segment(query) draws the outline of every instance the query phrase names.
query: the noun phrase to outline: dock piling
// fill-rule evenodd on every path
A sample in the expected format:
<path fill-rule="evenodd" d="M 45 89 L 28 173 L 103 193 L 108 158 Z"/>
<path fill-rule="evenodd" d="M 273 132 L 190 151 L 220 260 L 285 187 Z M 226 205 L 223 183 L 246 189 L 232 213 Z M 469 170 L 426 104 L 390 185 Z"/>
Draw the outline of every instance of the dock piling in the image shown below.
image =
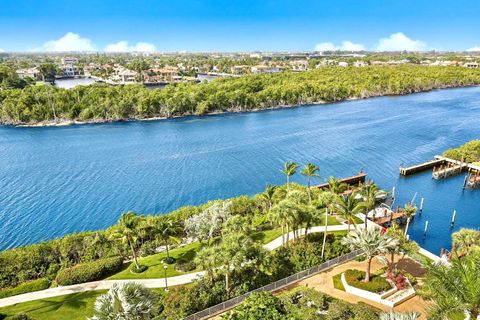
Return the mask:
<path fill-rule="evenodd" d="M 451 228 L 453 228 L 455 222 L 456 214 L 456 209 L 454 209 L 451 222 Z"/>
<path fill-rule="evenodd" d="M 424 234 L 424 239 L 425 239 L 427 235 L 428 225 L 428 221 L 427 219 L 425 223 Z"/>
<path fill-rule="evenodd" d="M 423 210 L 424 200 L 423 196 L 421 199 L 419 213 L 421 214 Z"/>

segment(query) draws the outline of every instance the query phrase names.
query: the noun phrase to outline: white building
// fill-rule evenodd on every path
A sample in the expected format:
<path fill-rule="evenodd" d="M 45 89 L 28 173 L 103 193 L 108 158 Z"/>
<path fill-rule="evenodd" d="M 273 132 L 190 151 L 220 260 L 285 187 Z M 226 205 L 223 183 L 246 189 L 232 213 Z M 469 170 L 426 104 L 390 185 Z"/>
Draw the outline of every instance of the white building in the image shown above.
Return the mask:
<path fill-rule="evenodd" d="M 463 66 L 467 68 L 479 68 L 480 66 L 480 64 L 475 62 L 468 62 L 463 65 Z"/>
<path fill-rule="evenodd" d="M 23 79 L 26 78 L 31 78 L 37 80 L 41 80 L 42 76 L 40 70 L 36 67 L 32 67 L 34 68 L 18 69 L 16 72 L 19 77 Z"/>
<path fill-rule="evenodd" d="M 251 72 L 254 74 L 269 74 L 276 73 L 280 72 L 280 69 L 277 67 L 272 67 L 264 65 L 259 65 L 251 67 Z"/>
<path fill-rule="evenodd" d="M 79 59 L 78 58 L 68 57 L 64 57 L 60 59 L 62 60 L 61 61 L 62 65 L 73 65 L 78 64 Z"/>
<path fill-rule="evenodd" d="M 353 64 L 354 67 L 364 67 L 368 66 L 368 63 L 364 62 L 366 61 L 362 61 L 358 60 L 360 61 L 355 61 Z"/>
<path fill-rule="evenodd" d="M 78 68 L 72 65 L 63 65 L 62 68 L 62 72 L 63 76 L 68 77 L 73 77 L 76 75 L 78 75 Z"/>
<path fill-rule="evenodd" d="M 348 63 L 343 61 L 340 61 L 338 64 L 339 67 L 348 67 Z"/>

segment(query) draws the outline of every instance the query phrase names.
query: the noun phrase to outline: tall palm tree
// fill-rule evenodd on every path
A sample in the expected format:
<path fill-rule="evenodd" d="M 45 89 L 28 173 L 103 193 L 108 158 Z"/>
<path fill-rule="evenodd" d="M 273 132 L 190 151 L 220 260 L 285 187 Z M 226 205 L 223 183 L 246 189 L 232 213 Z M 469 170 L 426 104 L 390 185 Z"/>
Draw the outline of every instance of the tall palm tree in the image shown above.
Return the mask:
<path fill-rule="evenodd" d="M 131 250 L 135 265 L 137 269 L 139 268 L 137 256 L 136 252 L 135 247 L 138 237 L 138 232 L 136 229 L 139 221 L 139 217 L 134 212 L 130 211 L 129 212 L 123 213 L 118 221 L 115 231 L 111 234 L 111 238 L 118 240 L 125 244 L 128 244 Z"/>
<path fill-rule="evenodd" d="M 417 320 L 419 315 L 418 314 L 413 312 L 409 313 L 402 313 L 394 312 L 390 312 L 388 313 L 384 313 L 380 314 L 380 316 L 379 320 Z"/>
<path fill-rule="evenodd" d="M 280 203 L 285 200 L 282 200 L 279 204 L 275 205 L 269 213 L 270 220 L 276 224 L 281 226 L 282 232 L 282 245 L 285 245 L 285 228 L 287 225 L 287 214 L 285 210 L 283 210 L 283 206 Z"/>
<path fill-rule="evenodd" d="M 166 248 L 167 258 L 167 263 L 170 259 L 169 252 L 169 245 L 173 242 L 179 243 L 179 239 L 176 236 L 182 229 L 178 222 L 172 219 L 168 218 L 163 218 L 156 221 L 155 230 L 157 234 L 159 239 L 163 242 Z"/>
<path fill-rule="evenodd" d="M 129 282 L 127 283 L 114 283 L 108 292 L 98 297 L 96 300 L 94 308 L 94 315 L 88 319 L 93 320 L 110 320 L 114 319 L 137 320 L 147 320 L 158 316 L 155 306 L 158 301 L 158 297 L 150 290 L 139 284 Z"/>
<path fill-rule="evenodd" d="M 469 314 L 472 320 L 477 319 L 480 315 L 480 253 L 476 252 L 461 258 L 453 258 L 451 265 L 431 264 L 428 268 L 428 272 L 425 281 L 425 290 L 427 294 L 435 303 L 430 312 L 429 319 L 444 319 L 464 314 L 465 312 Z"/>
<path fill-rule="evenodd" d="M 282 173 L 285 174 L 286 178 L 287 189 L 287 193 L 289 191 L 290 177 L 294 175 L 299 165 L 294 162 L 290 162 L 286 161 L 284 165 L 284 169 L 281 170 Z"/>
<path fill-rule="evenodd" d="M 346 198 L 341 195 L 337 195 L 336 201 L 334 205 L 334 211 L 342 217 L 347 220 L 348 226 L 348 231 L 350 231 L 350 225 L 355 223 L 355 219 L 354 221 L 355 216 L 358 212 L 362 211 L 362 206 L 356 198 L 356 195 L 353 193 Z"/>
<path fill-rule="evenodd" d="M 308 192 L 309 202 L 311 202 L 311 178 L 314 177 L 320 178 L 320 176 L 317 172 L 321 169 L 319 167 L 312 163 L 308 163 L 308 164 L 304 166 L 301 172 L 301 174 L 307 177 L 308 181 Z"/>
<path fill-rule="evenodd" d="M 342 240 L 342 244 L 349 246 L 351 250 L 361 249 L 366 257 L 367 263 L 365 279 L 365 283 L 370 281 L 370 272 L 372 259 L 376 256 L 383 253 L 387 251 L 390 246 L 394 245 L 392 239 L 385 234 L 376 229 L 358 229 L 353 232 L 346 235 Z"/>
<path fill-rule="evenodd" d="M 218 262 L 216 257 L 217 251 L 216 253 L 217 248 L 214 246 L 208 246 L 210 247 L 205 247 L 200 250 L 196 253 L 194 261 L 196 265 L 201 266 L 205 272 L 207 277 L 213 281 L 215 274 L 215 270 L 218 266 Z"/>
<path fill-rule="evenodd" d="M 365 228 L 367 228 L 367 215 L 371 210 L 375 209 L 377 201 L 377 196 L 379 192 L 379 189 L 376 184 L 372 183 L 371 183 L 364 186 L 361 192 L 362 198 L 363 196 L 363 200 L 360 204 L 361 206 L 365 211 Z"/>

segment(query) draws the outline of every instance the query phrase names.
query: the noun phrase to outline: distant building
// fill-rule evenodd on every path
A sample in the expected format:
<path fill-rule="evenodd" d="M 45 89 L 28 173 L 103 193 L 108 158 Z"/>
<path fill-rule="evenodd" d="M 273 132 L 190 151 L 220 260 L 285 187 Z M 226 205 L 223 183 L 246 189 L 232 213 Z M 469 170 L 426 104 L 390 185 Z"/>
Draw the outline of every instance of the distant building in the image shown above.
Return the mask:
<path fill-rule="evenodd" d="M 134 71 L 121 66 L 117 66 L 114 71 L 115 73 L 114 75 L 110 77 L 113 81 L 118 82 L 120 82 L 124 84 L 128 83 L 132 83 L 136 82 L 136 79 L 138 74 Z"/>
<path fill-rule="evenodd" d="M 475 62 L 468 62 L 463 65 L 466 68 L 479 68 L 480 66 L 480 64 Z"/>
<path fill-rule="evenodd" d="M 244 74 L 246 73 L 249 67 L 244 65 L 236 65 L 231 67 L 231 73 L 235 75 L 239 75 Z"/>
<path fill-rule="evenodd" d="M 353 64 L 354 67 L 364 67 L 368 66 L 368 63 L 364 62 L 366 61 L 362 61 L 358 60 L 360 61 L 355 61 Z"/>
<path fill-rule="evenodd" d="M 254 74 L 269 74 L 276 73 L 280 72 L 280 69 L 278 67 L 274 67 L 263 65 L 259 65 L 251 67 L 251 72 Z"/>
<path fill-rule="evenodd" d="M 338 64 L 339 67 L 347 67 L 350 65 L 346 62 L 342 61 L 341 60 Z"/>
<path fill-rule="evenodd" d="M 145 71 L 144 76 L 144 80 L 145 82 L 154 83 L 169 82 L 173 82 L 178 80 L 182 77 L 179 76 L 179 69 L 176 67 L 166 66 L 168 67 L 160 68 L 156 68 Z"/>
<path fill-rule="evenodd" d="M 78 64 L 79 60 L 78 58 L 70 57 L 64 57 L 60 59 L 62 60 L 61 61 L 62 65 L 73 65 Z"/>
<path fill-rule="evenodd" d="M 73 77 L 79 74 L 78 69 L 78 68 L 72 65 L 64 65 L 61 67 L 62 71 L 62 75 L 65 77 Z"/>
<path fill-rule="evenodd" d="M 306 60 L 294 60 L 290 62 L 290 67 L 291 65 L 292 70 L 297 71 L 305 71 L 307 70 L 309 66 L 309 62 Z"/>
<path fill-rule="evenodd" d="M 383 61 L 371 61 L 371 65 L 387 65 L 387 63 Z"/>
<path fill-rule="evenodd" d="M 37 80 L 42 80 L 42 76 L 40 70 L 36 67 L 32 67 L 34 68 L 18 69 L 16 72 L 19 77 L 23 79 L 27 78 L 31 78 Z"/>

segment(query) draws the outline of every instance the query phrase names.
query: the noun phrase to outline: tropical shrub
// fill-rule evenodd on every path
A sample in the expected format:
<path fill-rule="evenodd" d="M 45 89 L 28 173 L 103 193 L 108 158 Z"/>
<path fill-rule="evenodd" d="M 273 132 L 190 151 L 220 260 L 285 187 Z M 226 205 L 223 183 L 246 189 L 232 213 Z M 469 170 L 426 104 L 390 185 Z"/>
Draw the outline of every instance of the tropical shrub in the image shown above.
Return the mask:
<path fill-rule="evenodd" d="M 273 320 L 278 320 L 285 319 L 287 313 L 281 300 L 269 292 L 254 292 L 243 301 L 243 303 L 232 311 L 223 316 L 222 319 L 229 320 L 254 320 L 258 319 Z"/>
<path fill-rule="evenodd" d="M 41 279 L 34 280 L 20 284 L 20 285 L 14 288 L 0 290 L 0 298 L 5 298 L 7 297 L 25 293 L 43 290 L 49 288 L 51 283 L 52 282 L 48 279 L 44 278 L 39 278 Z"/>
<path fill-rule="evenodd" d="M 192 271 L 196 269 L 196 264 L 192 261 L 178 261 L 175 266 L 175 270 L 179 272 L 188 272 Z"/>
<path fill-rule="evenodd" d="M 353 269 L 349 269 L 344 272 L 346 282 L 350 285 L 357 288 L 376 293 L 384 292 L 393 289 L 389 282 L 385 278 L 378 275 L 372 275 L 372 276 L 369 282 L 364 282 L 365 276 L 365 272 L 363 271 Z"/>
<path fill-rule="evenodd" d="M 91 262 L 80 264 L 69 268 L 63 269 L 57 274 L 56 281 L 59 285 L 65 286 L 66 285 L 70 285 L 92 281 L 98 280 L 120 269 L 123 263 L 123 257 L 112 257 Z"/>

